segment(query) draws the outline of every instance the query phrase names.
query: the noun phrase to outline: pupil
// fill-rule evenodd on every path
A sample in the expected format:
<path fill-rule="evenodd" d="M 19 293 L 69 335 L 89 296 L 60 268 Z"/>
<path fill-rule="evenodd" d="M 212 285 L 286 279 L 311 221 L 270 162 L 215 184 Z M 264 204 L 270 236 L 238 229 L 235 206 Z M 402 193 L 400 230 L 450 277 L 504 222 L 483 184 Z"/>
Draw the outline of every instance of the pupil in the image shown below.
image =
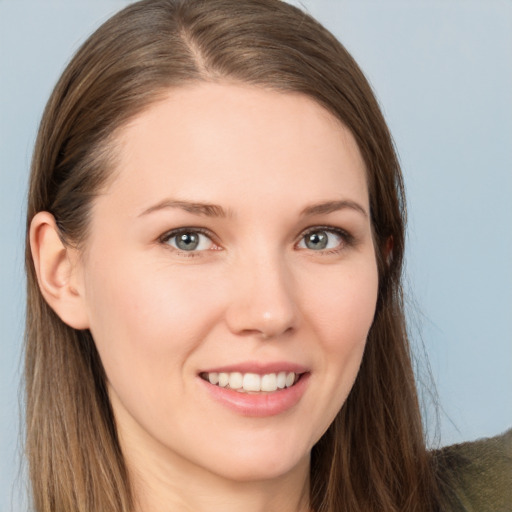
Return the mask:
<path fill-rule="evenodd" d="M 328 235 L 324 232 L 316 232 L 308 235 L 306 242 L 306 246 L 311 249 L 320 250 L 318 249 L 323 249 L 327 246 L 328 240 Z"/>
<path fill-rule="evenodd" d="M 190 251 L 196 249 L 199 243 L 199 238 L 197 234 L 191 233 L 185 233 L 177 236 L 176 245 L 181 249 L 186 251 Z"/>

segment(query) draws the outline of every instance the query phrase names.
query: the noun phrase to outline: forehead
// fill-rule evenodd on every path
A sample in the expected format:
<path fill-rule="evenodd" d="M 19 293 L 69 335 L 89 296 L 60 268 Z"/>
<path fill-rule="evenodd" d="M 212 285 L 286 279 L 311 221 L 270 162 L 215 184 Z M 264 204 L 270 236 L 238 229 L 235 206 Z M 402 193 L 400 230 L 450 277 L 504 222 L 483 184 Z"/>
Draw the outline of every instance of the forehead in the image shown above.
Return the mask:
<path fill-rule="evenodd" d="M 298 93 L 279 92 L 247 85 L 203 83 L 170 90 L 166 96 L 141 113 L 119 132 L 117 139 L 118 165 L 106 195 L 118 193 L 137 202 L 156 200 L 163 194 L 177 194 L 182 197 L 235 203 L 241 199 L 258 196 L 264 201 L 274 197 L 279 201 L 312 202 L 325 196 L 352 195 L 367 206 L 366 170 L 357 145 L 350 131 L 326 109 L 309 97 Z"/>

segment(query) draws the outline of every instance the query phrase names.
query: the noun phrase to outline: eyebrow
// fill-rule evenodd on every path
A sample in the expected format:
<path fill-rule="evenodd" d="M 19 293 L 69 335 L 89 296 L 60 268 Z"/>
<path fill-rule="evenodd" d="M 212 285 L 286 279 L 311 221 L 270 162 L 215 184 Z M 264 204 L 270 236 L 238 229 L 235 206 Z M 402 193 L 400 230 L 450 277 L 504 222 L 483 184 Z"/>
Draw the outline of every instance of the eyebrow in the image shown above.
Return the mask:
<path fill-rule="evenodd" d="M 148 208 L 138 215 L 140 217 L 163 209 L 174 208 L 178 208 L 193 214 L 211 217 L 226 217 L 227 213 L 221 206 L 213 204 L 198 202 L 193 202 L 174 200 L 166 199 Z"/>
<path fill-rule="evenodd" d="M 146 209 L 137 216 L 141 217 L 156 211 L 171 208 L 178 208 L 193 214 L 211 217 L 218 217 L 225 218 L 229 214 L 219 205 L 207 203 L 175 200 L 166 199 Z M 362 214 L 363 216 L 368 217 L 368 213 L 359 203 L 349 200 L 335 200 L 315 204 L 308 206 L 301 211 L 301 217 L 305 217 L 310 216 L 333 213 L 333 212 L 345 209 L 352 209 Z"/>
<path fill-rule="evenodd" d="M 312 216 L 316 215 L 327 214 L 337 211 L 345 209 L 351 209 L 356 211 L 362 214 L 368 219 L 368 214 L 364 207 L 358 203 L 354 201 L 350 200 L 332 200 L 334 201 L 329 201 L 315 204 L 308 206 L 301 211 L 301 216 Z"/>

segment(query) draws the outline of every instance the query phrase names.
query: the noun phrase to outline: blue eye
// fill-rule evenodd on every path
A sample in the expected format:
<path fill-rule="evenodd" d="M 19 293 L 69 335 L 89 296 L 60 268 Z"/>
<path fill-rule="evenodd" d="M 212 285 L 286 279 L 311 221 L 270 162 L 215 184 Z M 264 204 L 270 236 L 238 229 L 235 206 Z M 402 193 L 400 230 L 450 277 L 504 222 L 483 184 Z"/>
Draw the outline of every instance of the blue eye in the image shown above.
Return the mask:
<path fill-rule="evenodd" d="M 178 250 L 186 252 L 199 251 L 204 251 L 212 248 L 214 244 L 212 240 L 206 235 L 196 230 L 190 229 L 182 230 L 184 229 L 168 233 L 162 241 L 168 244 Z"/>
<path fill-rule="evenodd" d="M 343 244 L 344 240 L 343 234 L 334 230 L 322 229 L 316 229 L 308 232 L 304 235 L 298 245 L 299 248 L 303 249 L 307 249 L 315 251 L 334 250 L 338 248 Z"/>

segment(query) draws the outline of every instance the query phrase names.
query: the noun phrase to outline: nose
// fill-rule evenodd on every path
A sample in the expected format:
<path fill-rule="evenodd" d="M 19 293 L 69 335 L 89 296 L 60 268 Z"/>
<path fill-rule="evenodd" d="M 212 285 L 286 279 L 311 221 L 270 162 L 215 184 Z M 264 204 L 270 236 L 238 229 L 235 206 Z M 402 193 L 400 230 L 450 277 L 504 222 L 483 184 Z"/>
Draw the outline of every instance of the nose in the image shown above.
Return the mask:
<path fill-rule="evenodd" d="M 226 313 L 226 321 L 231 332 L 238 335 L 257 336 L 263 339 L 269 339 L 293 332 L 297 327 L 299 315 L 292 276 L 283 259 L 277 256 L 272 258 L 265 257 L 246 259 L 231 272 L 231 296 Z"/>

